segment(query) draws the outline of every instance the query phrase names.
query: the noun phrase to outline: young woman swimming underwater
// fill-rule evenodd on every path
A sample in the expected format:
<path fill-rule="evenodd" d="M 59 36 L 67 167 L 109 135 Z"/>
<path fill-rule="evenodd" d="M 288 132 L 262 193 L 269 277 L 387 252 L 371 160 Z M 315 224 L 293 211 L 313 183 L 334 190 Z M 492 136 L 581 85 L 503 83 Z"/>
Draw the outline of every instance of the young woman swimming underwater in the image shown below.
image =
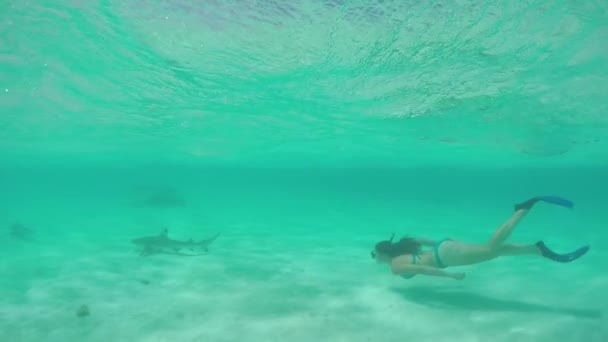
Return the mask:
<path fill-rule="evenodd" d="M 566 207 L 573 208 L 573 203 L 565 199 L 553 196 L 538 196 L 516 205 L 513 215 L 494 232 L 486 243 L 472 243 L 451 239 L 444 239 L 437 241 L 421 238 L 403 238 L 397 242 L 393 242 L 394 235 L 388 240 L 378 242 L 371 254 L 377 262 L 389 264 L 393 273 L 408 279 L 418 275 L 445 277 L 459 280 L 464 279 L 465 274 L 461 272 L 449 272 L 444 269 L 449 267 L 471 265 L 486 262 L 501 256 L 532 255 L 538 255 L 560 263 L 567 263 L 575 260 L 586 254 L 589 249 L 588 244 L 570 253 L 562 254 L 557 253 L 548 248 L 543 241 L 532 244 L 515 244 L 506 242 L 515 227 L 526 215 L 537 202 L 541 201 Z M 423 250 L 423 247 L 431 247 L 427 250 Z"/>

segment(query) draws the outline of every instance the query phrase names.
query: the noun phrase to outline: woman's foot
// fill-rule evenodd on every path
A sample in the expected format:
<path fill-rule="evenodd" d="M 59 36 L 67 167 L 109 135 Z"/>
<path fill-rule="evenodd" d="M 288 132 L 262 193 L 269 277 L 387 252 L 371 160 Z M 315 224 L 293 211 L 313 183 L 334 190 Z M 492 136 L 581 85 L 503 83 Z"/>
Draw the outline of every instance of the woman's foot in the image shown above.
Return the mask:
<path fill-rule="evenodd" d="M 589 251 L 590 247 L 587 245 L 580 248 L 575 251 L 569 253 L 561 254 L 555 252 L 548 248 L 543 241 L 540 241 L 535 244 L 540 251 L 543 256 L 551 260 L 562 263 L 568 263 L 573 261 L 583 256 Z"/>
<path fill-rule="evenodd" d="M 533 197 L 533 198 L 526 200 L 527 201 L 515 205 L 515 211 L 522 210 L 530 210 L 540 199 L 541 201 L 540 197 Z"/>

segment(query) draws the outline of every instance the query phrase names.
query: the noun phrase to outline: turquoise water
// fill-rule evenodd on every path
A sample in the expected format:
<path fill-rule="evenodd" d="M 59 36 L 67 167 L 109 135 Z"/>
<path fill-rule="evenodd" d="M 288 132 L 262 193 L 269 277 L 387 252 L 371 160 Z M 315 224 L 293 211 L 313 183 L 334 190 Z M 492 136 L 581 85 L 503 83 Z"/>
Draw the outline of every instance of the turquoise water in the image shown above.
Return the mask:
<path fill-rule="evenodd" d="M 601 245 L 606 239 L 605 195 L 608 191 L 608 100 L 608 5 L 602 1 L 229 1 L 70 1 L 59 2 L 6 1 L 0 4 L 0 212 L 0 341 L 403 341 L 604 341 L 608 339 L 606 253 Z M 513 204 L 538 194 L 555 194 L 574 200 L 574 210 L 539 204 L 512 234 L 513 242 L 530 243 L 542 239 L 561 252 L 589 242 L 592 251 L 580 260 L 565 265 L 534 257 L 512 257 L 455 269 L 467 273 L 463 281 L 426 277 L 403 280 L 369 258 L 373 245 L 394 232 L 438 239 L 447 237 L 484 242 L 512 212 Z M 175 240 L 201 239 L 220 233 L 205 256 L 139 255 L 130 239 L 158 234 L 164 227 Z M 10 227 L 18 222 L 32 230 L 29 240 L 9 236 Z M 90 308 L 89 317 L 75 315 L 81 304 Z"/>

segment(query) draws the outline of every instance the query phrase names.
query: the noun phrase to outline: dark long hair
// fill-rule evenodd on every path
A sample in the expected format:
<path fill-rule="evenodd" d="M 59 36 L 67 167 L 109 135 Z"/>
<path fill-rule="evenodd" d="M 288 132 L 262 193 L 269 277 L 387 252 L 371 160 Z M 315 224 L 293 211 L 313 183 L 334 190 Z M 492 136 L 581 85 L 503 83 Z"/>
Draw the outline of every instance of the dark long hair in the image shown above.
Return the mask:
<path fill-rule="evenodd" d="M 414 239 L 415 238 L 405 237 L 401 238 L 398 242 L 393 242 L 394 234 L 389 238 L 391 239 L 378 242 L 375 247 L 376 251 L 387 255 L 391 258 L 406 254 L 416 254 L 420 252 L 421 248 L 421 244 Z"/>

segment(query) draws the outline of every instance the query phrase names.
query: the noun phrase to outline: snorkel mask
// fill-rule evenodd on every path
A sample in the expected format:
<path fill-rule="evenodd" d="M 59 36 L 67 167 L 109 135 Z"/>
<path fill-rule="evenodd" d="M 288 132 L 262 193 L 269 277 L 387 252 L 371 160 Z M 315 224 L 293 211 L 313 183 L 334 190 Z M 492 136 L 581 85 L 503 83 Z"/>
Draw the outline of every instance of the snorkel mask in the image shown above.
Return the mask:
<path fill-rule="evenodd" d="M 375 259 L 377 255 L 375 251 L 376 250 L 372 250 L 370 254 L 373 260 L 374 259 Z M 395 236 L 395 233 L 393 232 L 389 240 L 387 241 L 390 243 L 392 243 Z"/>

